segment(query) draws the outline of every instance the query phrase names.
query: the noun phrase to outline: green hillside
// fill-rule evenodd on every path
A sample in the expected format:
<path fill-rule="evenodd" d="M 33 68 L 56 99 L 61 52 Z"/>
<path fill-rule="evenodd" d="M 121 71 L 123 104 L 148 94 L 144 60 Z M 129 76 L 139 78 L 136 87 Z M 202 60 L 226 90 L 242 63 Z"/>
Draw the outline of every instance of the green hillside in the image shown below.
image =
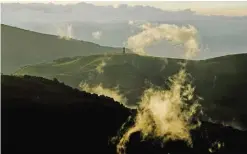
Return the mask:
<path fill-rule="evenodd" d="M 57 36 L 42 34 L 34 32 L 13 27 L 1 24 L 1 40 L 2 48 L 1 46 L 2 72 L 5 73 L 11 73 L 19 68 L 19 67 L 31 64 L 35 64 L 44 62 L 48 62 L 54 59 L 60 58 L 62 57 L 81 56 L 97 54 L 111 53 L 118 52 L 122 52 L 122 49 L 109 47 L 100 46 L 96 44 L 88 42 L 76 40 L 70 40 L 62 39 Z"/>
<path fill-rule="evenodd" d="M 150 81 L 155 84 L 160 84 L 164 82 L 164 77 L 168 77 L 172 74 L 176 73 L 180 66 L 177 64 L 177 60 L 173 59 L 168 59 L 169 63 L 168 68 L 164 69 L 166 65 L 166 60 L 161 58 L 140 56 L 133 54 L 109 54 L 107 55 L 95 55 L 91 56 L 77 57 L 66 59 L 66 58 L 55 60 L 51 63 L 45 63 L 31 66 L 27 66 L 20 69 L 14 74 L 21 75 L 28 74 L 36 76 L 40 76 L 52 79 L 52 78 L 56 78 L 61 81 L 73 87 L 78 87 L 80 83 L 86 82 L 91 85 L 97 85 L 102 83 L 104 88 L 112 88 L 116 86 L 119 86 L 121 92 L 126 95 L 130 95 L 128 100 L 132 103 L 135 103 L 137 97 L 141 94 L 145 87 L 145 82 Z M 97 66 L 98 68 L 103 61 L 107 64 L 102 68 L 103 72 L 101 73 L 97 71 Z"/>
<path fill-rule="evenodd" d="M 129 106 L 136 105 L 143 91 L 151 85 L 149 83 L 163 87 L 166 87 L 168 77 L 169 77 L 179 71 L 180 66 L 178 63 L 184 60 L 162 58 L 154 57 L 140 56 L 132 54 L 109 54 L 107 55 L 98 55 L 59 59 L 49 63 L 45 63 L 21 68 L 14 74 L 18 75 L 22 75 L 26 74 L 45 77 L 50 79 L 55 78 L 73 87 L 79 88 L 80 83 L 86 83 L 92 86 L 100 84 L 105 88 L 113 88 L 118 86 L 121 93 L 122 94 L 127 97 Z M 201 102 L 204 108 L 205 114 L 214 119 L 217 120 L 231 121 L 235 119 L 245 124 L 247 124 L 246 120 L 247 116 L 246 112 L 247 104 L 244 100 L 246 96 L 247 91 L 245 88 L 247 85 L 247 54 L 240 55 L 233 55 L 198 61 L 189 61 L 187 67 L 188 72 L 191 74 L 191 79 L 196 87 L 196 94 L 203 98 Z M 97 69 L 103 61 L 106 65 L 102 68 L 103 72 L 98 72 Z"/>

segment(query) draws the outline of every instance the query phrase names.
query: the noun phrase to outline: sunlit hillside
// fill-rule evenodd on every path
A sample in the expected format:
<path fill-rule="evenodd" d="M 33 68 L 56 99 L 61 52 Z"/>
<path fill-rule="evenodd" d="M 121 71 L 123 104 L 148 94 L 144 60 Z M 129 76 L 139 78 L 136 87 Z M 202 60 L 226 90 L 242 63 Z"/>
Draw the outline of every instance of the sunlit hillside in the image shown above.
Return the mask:
<path fill-rule="evenodd" d="M 27 74 L 36 76 L 40 76 L 51 79 L 56 78 L 68 85 L 83 90 L 81 86 L 85 83 L 92 87 L 100 85 L 104 88 L 108 88 L 112 90 L 117 87 L 120 93 L 128 99 L 127 105 L 131 106 L 135 106 L 142 94 L 144 90 L 153 85 L 156 85 L 162 87 L 166 87 L 170 76 L 176 73 L 181 67 L 179 63 L 183 61 L 183 60 L 143 56 L 139 56 L 134 54 L 109 54 L 107 55 L 99 55 L 79 57 L 58 59 L 50 63 L 46 63 L 24 67 L 15 72 L 15 75 L 22 75 Z M 243 122 L 246 127 L 247 121 L 245 120 L 247 116 L 245 111 L 246 105 L 244 101 L 246 90 L 240 90 L 247 85 L 247 72 L 245 68 L 247 61 L 247 57 L 246 53 L 241 55 L 233 55 L 198 61 L 189 61 L 187 67 L 188 72 L 191 74 L 192 85 L 195 86 L 197 95 L 202 98 L 201 102 L 203 105 L 207 114 L 215 120 L 222 120 L 226 122 L 231 122 L 235 119 L 239 122 Z"/>

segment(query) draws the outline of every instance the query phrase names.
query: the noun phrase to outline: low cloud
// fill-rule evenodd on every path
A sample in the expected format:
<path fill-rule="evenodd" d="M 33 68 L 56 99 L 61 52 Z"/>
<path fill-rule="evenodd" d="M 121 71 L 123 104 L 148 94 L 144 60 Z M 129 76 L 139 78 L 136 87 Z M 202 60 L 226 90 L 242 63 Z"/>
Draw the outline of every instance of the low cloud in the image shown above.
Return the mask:
<path fill-rule="evenodd" d="M 145 48 L 150 46 L 160 41 L 165 40 L 171 43 L 171 45 L 180 45 L 182 44 L 185 50 L 185 57 L 188 58 L 196 54 L 199 50 L 199 44 L 197 40 L 197 29 L 193 26 L 190 25 L 186 27 L 187 26 L 182 26 L 180 27 L 176 25 L 165 24 L 155 25 L 148 23 L 142 25 L 138 27 L 143 30 L 143 31 L 133 36 L 129 37 L 127 42 L 128 46 L 128 48 L 132 49 L 135 53 L 143 55 L 146 55 Z"/>
<path fill-rule="evenodd" d="M 113 8 L 119 8 L 120 4 L 115 4 L 114 3 Z"/>
<path fill-rule="evenodd" d="M 100 74 L 101 74 L 105 71 L 103 69 L 106 65 L 106 63 L 103 59 L 102 62 L 96 67 L 96 71 Z"/>
<path fill-rule="evenodd" d="M 130 20 L 128 22 L 129 25 L 133 25 L 134 23 L 134 21 Z"/>
<path fill-rule="evenodd" d="M 109 89 L 111 88 L 104 88 L 101 84 L 94 86 L 90 86 L 89 84 L 85 83 L 81 83 L 79 86 L 82 90 L 87 92 L 89 93 L 93 93 L 98 95 L 102 95 L 113 98 L 116 101 L 122 103 L 120 104 L 125 104 L 127 103 L 127 99 L 124 95 L 120 94 L 119 88 L 117 87 Z"/>
<path fill-rule="evenodd" d="M 73 38 L 73 29 L 72 25 L 68 24 L 69 25 L 60 26 L 56 28 L 57 30 L 57 34 L 60 39 L 64 39 L 69 40 Z"/>
<path fill-rule="evenodd" d="M 197 115 L 202 113 L 201 110 L 201 106 L 198 102 L 199 98 L 194 96 L 194 88 L 189 80 L 189 75 L 185 69 L 186 63 L 183 63 L 179 72 L 169 78 L 169 89 L 164 89 L 160 87 L 152 87 L 145 90 L 142 96 L 137 109 L 137 114 L 134 118 L 134 124 L 128 128 L 120 138 L 117 147 L 117 153 L 121 154 L 125 153 L 126 145 L 131 135 L 135 132 L 140 132 L 143 138 L 149 137 L 154 138 L 162 138 L 163 141 L 170 140 L 185 140 L 189 145 L 193 144 L 190 134 L 190 130 L 200 126 L 200 122 Z M 149 46 L 158 41 L 165 40 L 174 45 L 183 44 L 185 51 L 184 56 L 190 60 L 198 52 L 197 31 L 193 26 L 184 27 L 184 26 L 180 27 L 176 25 L 163 24 L 155 26 L 149 23 L 139 26 L 143 31 L 135 35 L 128 38 L 128 48 L 132 49 L 135 53 L 145 55 L 144 48 Z M 166 60 L 164 60 L 164 64 L 166 64 Z M 161 68 L 162 71 L 165 68 Z"/>
<path fill-rule="evenodd" d="M 96 31 L 92 33 L 93 38 L 98 40 L 101 39 L 102 33 L 101 31 Z"/>

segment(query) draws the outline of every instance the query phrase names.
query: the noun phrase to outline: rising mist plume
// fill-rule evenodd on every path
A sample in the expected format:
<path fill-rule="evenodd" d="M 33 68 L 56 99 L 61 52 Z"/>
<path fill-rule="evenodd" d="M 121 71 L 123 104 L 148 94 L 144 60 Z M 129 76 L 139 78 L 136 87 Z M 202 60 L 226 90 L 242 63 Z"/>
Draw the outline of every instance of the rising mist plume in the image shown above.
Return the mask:
<path fill-rule="evenodd" d="M 103 59 L 102 62 L 96 67 L 96 71 L 100 74 L 102 74 L 104 72 L 103 68 L 105 67 L 106 63 Z"/>
<path fill-rule="evenodd" d="M 102 32 L 100 31 L 96 31 L 92 33 L 93 38 L 99 40 L 101 38 L 102 34 Z"/>
<path fill-rule="evenodd" d="M 123 133 L 119 140 L 117 147 L 117 154 L 125 153 L 127 143 L 131 135 L 135 132 L 140 132 L 143 138 L 160 138 L 164 141 L 171 140 L 185 140 L 189 145 L 193 145 L 190 134 L 190 130 L 198 127 L 200 123 L 196 116 L 200 111 L 200 105 L 197 98 L 193 95 L 195 89 L 191 84 L 189 80 L 189 74 L 185 71 L 186 61 L 177 74 L 173 75 L 170 79 L 168 89 L 163 89 L 159 87 L 152 87 L 144 91 L 139 104 L 136 115 L 134 118 L 134 124 Z M 183 45 L 185 50 L 185 57 L 188 59 L 192 58 L 198 51 L 198 43 L 196 38 L 197 32 L 196 28 L 192 26 L 184 27 L 185 26 L 180 27 L 173 25 L 164 24 L 156 26 L 152 26 L 151 24 L 145 24 L 140 27 L 144 30 L 137 35 L 131 36 L 128 40 L 128 47 L 138 54 L 146 54 L 144 48 L 151 45 L 156 41 L 167 40 L 173 45 Z"/>
<path fill-rule="evenodd" d="M 72 25 L 65 25 L 67 26 L 59 27 L 57 29 L 57 35 L 58 35 L 60 39 L 64 39 L 69 40 L 73 38 Z"/>
<path fill-rule="evenodd" d="M 212 118 L 208 118 L 207 121 L 212 122 L 210 123 L 220 124 L 226 127 L 231 127 L 238 130 L 245 131 L 247 130 L 247 128 L 243 127 L 240 122 L 239 122 L 234 119 L 231 120 L 231 121 L 213 120 Z"/>
<path fill-rule="evenodd" d="M 106 65 L 108 60 L 109 61 L 111 59 L 111 55 L 110 57 L 107 53 L 105 53 L 103 59 L 102 57 L 101 63 L 98 64 L 96 68 L 97 73 L 101 74 L 104 73 L 104 68 Z"/>
<path fill-rule="evenodd" d="M 130 20 L 128 22 L 129 25 L 133 25 L 134 23 L 134 21 Z"/>
<path fill-rule="evenodd" d="M 94 86 L 90 86 L 86 83 L 82 83 L 79 85 L 82 90 L 93 94 L 93 93 L 98 95 L 102 95 L 113 98 L 116 101 L 121 103 L 122 104 L 126 104 L 127 102 L 127 98 L 120 94 L 119 89 L 118 87 L 112 88 L 113 89 L 108 88 L 104 88 L 101 84 Z"/>
<path fill-rule="evenodd" d="M 159 25 L 153 25 L 149 23 L 145 24 L 143 24 L 139 26 L 138 27 L 144 30 L 140 33 L 136 35 L 129 37 L 127 42 L 128 48 L 132 49 L 135 53 L 143 55 L 147 54 L 146 53 L 144 49 L 149 46 L 159 41 L 164 40 L 168 41 L 173 45 L 178 45 L 182 44 L 184 46 L 185 52 L 185 58 L 190 58 L 191 54 L 195 54 L 199 49 L 198 50 L 199 47 L 197 39 L 197 29 L 189 24 L 188 27 L 184 26 L 180 27 L 176 25 L 163 24 Z"/>

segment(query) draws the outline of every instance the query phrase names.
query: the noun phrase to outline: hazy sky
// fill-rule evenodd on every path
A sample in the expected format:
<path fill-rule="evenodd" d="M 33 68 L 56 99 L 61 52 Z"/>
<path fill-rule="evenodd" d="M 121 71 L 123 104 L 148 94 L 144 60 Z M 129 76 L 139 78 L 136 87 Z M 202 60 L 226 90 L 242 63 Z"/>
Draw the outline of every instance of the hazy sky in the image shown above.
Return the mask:
<path fill-rule="evenodd" d="M 203 1 L 186 1 L 188 2 L 183 1 L 177 2 L 179 1 L 155 1 L 157 2 L 151 1 L 118 1 L 114 0 L 116 1 L 90 1 L 92 2 L 86 1 L 90 3 L 97 5 L 113 5 L 116 7 L 120 4 L 127 4 L 132 6 L 137 5 L 147 5 L 155 7 L 166 10 L 175 10 L 190 9 L 199 13 L 204 14 L 212 15 L 212 14 L 216 15 L 220 15 L 237 16 L 247 15 L 247 1 L 238 1 L 240 2 L 228 1 L 210 1 L 207 2 Z M 53 0 L 47 1 L 49 0 L 1 0 L 1 2 L 23 2 L 28 3 L 33 2 L 31 3 L 40 2 L 44 3 L 51 2 L 52 2 L 60 4 L 64 4 L 77 3 L 82 1 L 84 0 L 73 0 L 75 1 L 61 0 L 57 1 Z"/>

